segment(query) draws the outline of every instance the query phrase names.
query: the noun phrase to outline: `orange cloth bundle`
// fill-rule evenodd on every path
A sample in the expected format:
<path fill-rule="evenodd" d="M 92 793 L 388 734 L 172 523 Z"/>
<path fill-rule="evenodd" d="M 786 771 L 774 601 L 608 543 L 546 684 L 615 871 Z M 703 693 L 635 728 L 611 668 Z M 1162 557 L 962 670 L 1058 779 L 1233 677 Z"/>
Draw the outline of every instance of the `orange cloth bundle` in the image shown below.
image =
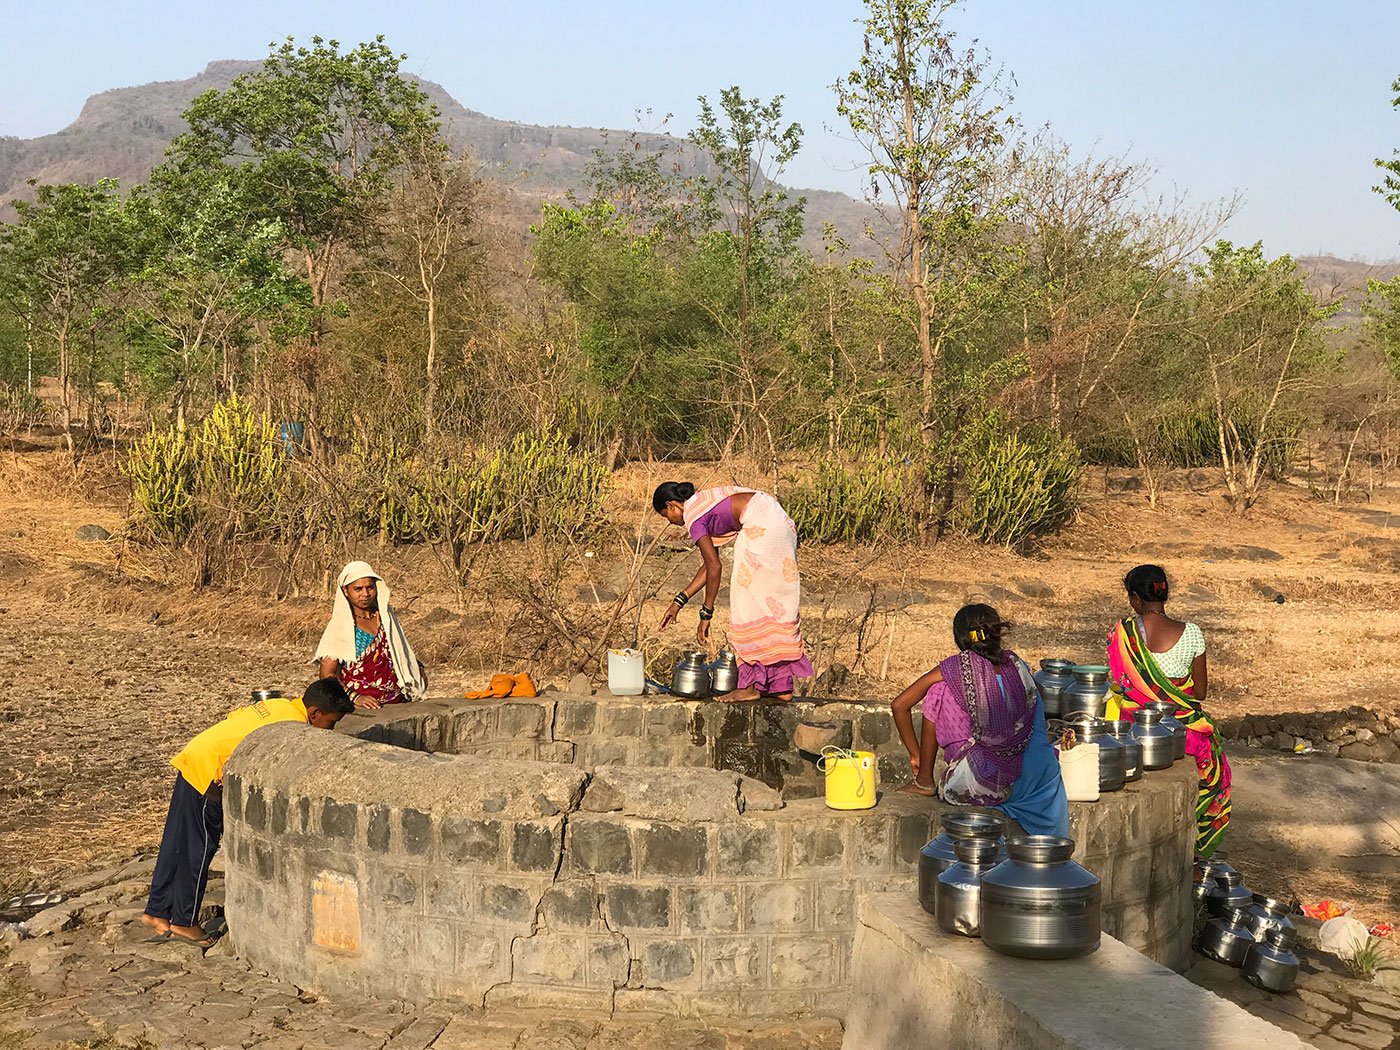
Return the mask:
<path fill-rule="evenodd" d="M 513 675 L 501 673 L 493 675 L 489 687 L 483 690 L 465 692 L 465 698 L 472 699 L 518 697 L 522 698 L 538 696 L 534 683 L 528 673 L 521 673 Z"/>
<path fill-rule="evenodd" d="M 1325 899 L 1314 905 L 1303 905 L 1302 910 L 1305 916 L 1320 921 L 1324 921 L 1344 915 L 1348 913 L 1333 901 Z"/>

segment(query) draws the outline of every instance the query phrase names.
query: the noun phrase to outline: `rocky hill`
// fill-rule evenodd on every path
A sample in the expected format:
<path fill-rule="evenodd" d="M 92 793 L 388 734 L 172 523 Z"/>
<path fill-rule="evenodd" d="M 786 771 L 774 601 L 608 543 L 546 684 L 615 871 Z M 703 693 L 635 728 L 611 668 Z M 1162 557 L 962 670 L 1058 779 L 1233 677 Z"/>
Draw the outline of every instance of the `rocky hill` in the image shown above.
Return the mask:
<path fill-rule="evenodd" d="M 10 201 L 33 197 L 28 181 L 89 183 L 108 176 L 128 186 L 144 181 L 162 158 L 169 140 L 185 129 L 181 115 L 193 98 L 211 88 L 225 89 L 238 74 L 259 68 L 259 61 L 214 61 L 193 78 L 110 90 L 90 97 L 75 122 L 57 133 L 29 139 L 0 136 L 0 220 L 14 217 Z M 566 191 L 582 188 L 585 166 L 597 148 L 614 148 L 622 143 L 625 133 L 606 129 L 533 125 L 496 119 L 464 107 L 436 82 L 418 81 L 440 112 L 446 137 L 455 149 L 471 151 L 488 171 L 527 199 L 559 199 Z M 857 242 L 870 214 L 866 205 L 840 193 L 822 190 L 795 190 L 809 197 L 809 242 L 817 249 L 823 222 L 832 222 L 846 239 Z M 642 141 L 647 148 L 674 151 L 686 170 L 703 172 L 709 165 L 704 156 L 684 148 L 683 140 L 667 135 L 645 135 Z"/>
<path fill-rule="evenodd" d="M 88 183 L 110 176 L 127 186 L 144 181 L 159 162 L 170 139 L 185 129 L 181 114 L 195 96 L 211 88 L 226 88 L 238 74 L 260 68 L 260 61 L 214 61 L 193 78 L 109 90 L 90 97 L 74 123 L 56 133 L 30 139 L 0 136 L 0 221 L 14 217 L 9 202 L 33 196 L 27 181 Z M 487 171 L 504 181 L 514 198 L 511 214 L 534 214 L 540 200 L 556 199 L 583 186 L 585 166 L 596 149 L 620 146 L 626 133 L 598 128 L 533 125 L 496 119 L 461 105 L 440 84 L 420 79 L 419 83 L 440 111 L 446 136 L 455 149 L 472 151 Z M 867 204 L 832 190 L 794 190 L 808 197 L 806 246 L 820 252 L 822 225 L 829 221 L 858 254 L 874 254 L 874 248 L 861 233 L 875 215 Z M 1368 277 L 1388 278 L 1400 270 L 1395 264 L 1374 265 L 1326 256 L 1308 256 L 1297 260 L 1309 276 L 1310 287 L 1322 298 L 1344 296 L 1343 324 L 1359 316 L 1359 298 Z M 646 148 L 676 151 L 684 169 L 703 172 L 708 165 L 703 155 L 684 148 L 683 140 L 667 135 L 642 136 Z"/>

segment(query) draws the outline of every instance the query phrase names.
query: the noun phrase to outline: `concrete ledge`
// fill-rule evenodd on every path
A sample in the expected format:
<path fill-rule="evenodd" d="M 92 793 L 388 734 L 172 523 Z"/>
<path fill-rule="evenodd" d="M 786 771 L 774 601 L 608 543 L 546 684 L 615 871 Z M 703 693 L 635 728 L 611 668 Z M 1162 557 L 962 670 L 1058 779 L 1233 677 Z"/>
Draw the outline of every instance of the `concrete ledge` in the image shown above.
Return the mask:
<path fill-rule="evenodd" d="M 1293 1035 L 1200 988 L 1107 935 L 1096 953 L 1079 959 L 1051 962 L 1018 959 L 995 954 L 978 940 L 944 934 L 907 894 L 878 894 L 859 901 L 853 965 L 852 1005 L 846 1019 L 845 1050 L 922 1050 L 928 1046 L 960 1050 L 1144 1050 L 1203 1050 L 1214 1047 L 1232 1050 L 1304 1050 L 1306 1045 Z"/>

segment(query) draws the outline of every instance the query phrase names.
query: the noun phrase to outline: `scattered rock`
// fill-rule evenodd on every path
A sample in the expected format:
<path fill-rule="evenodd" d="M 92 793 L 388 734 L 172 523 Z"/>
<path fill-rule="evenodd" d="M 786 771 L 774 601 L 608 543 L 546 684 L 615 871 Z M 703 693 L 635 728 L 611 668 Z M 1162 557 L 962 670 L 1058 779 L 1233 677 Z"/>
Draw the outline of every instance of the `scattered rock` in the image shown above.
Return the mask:
<path fill-rule="evenodd" d="M 741 776 L 739 782 L 740 808 L 744 811 L 769 811 L 783 808 L 784 802 L 779 791 L 755 779 Z"/>
<path fill-rule="evenodd" d="M 1230 553 L 1241 560 L 1250 561 L 1279 561 L 1283 559 L 1283 555 L 1271 549 L 1252 545 L 1243 545 L 1232 549 Z"/>
<path fill-rule="evenodd" d="M 1049 599 L 1055 597 L 1055 591 L 1050 585 L 1038 580 L 1028 579 L 1017 579 L 1012 581 L 1014 587 L 1023 595 L 1030 598 Z"/>
<path fill-rule="evenodd" d="M 92 524 L 85 524 L 77 529 L 75 533 L 76 538 L 83 541 L 104 541 L 111 538 L 111 533 L 100 525 Z"/>
<path fill-rule="evenodd" d="M 810 755 L 819 755 L 825 747 L 850 748 L 852 743 L 853 735 L 851 722 L 847 720 L 824 722 L 809 722 L 799 724 L 794 731 L 793 742 L 797 749 Z"/>
<path fill-rule="evenodd" d="M 594 690 L 592 681 L 587 674 L 579 673 L 574 676 L 569 682 L 568 691 L 573 694 L 584 696 L 592 695 Z"/>

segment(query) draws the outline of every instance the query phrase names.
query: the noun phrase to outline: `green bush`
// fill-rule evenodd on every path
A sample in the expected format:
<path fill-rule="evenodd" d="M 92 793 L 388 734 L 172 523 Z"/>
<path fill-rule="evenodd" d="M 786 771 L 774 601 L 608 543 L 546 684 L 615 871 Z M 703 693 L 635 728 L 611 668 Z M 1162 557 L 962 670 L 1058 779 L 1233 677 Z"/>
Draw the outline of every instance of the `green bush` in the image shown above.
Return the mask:
<path fill-rule="evenodd" d="M 277 427 L 264 415 L 236 396 L 217 404 L 200 424 L 193 428 L 177 425 L 153 429 L 131 447 L 127 463 L 138 520 L 156 536 L 180 542 L 200 525 L 215 521 L 240 533 L 272 527 L 287 487 L 285 462 L 277 442 Z"/>
<path fill-rule="evenodd" d="M 1217 424 L 1214 412 L 1207 407 L 1180 409 L 1156 418 L 1143 439 L 1155 460 L 1170 467 L 1192 469 L 1220 467 L 1220 459 Z M 1099 431 L 1083 444 L 1083 459 L 1096 465 L 1132 468 L 1138 466 L 1136 449 L 1131 434 L 1121 428 Z M 1279 480 L 1288 475 L 1303 433 L 1301 424 L 1290 422 L 1278 427 L 1272 443 L 1264 452 L 1265 473 L 1272 479 Z M 1257 422 L 1248 416 L 1235 419 L 1245 456 L 1252 455 L 1257 441 Z"/>
<path fill-rule="evenodd" d="M 822 461 L 811 484 L 785 489 L 780 496 L 782 504 L 797 526 L 798 535 L 803 541 L 818 543 L 857 543 L 884 540 L 908 540 L 915 534 L 915 525 L 908 498 L 905 474 L 875 459 L 867 459 L 851 465 Z"/>
<path fill-rule="evenodd" d="M 194 444 L 187 429 L 173 426 L 165 429 L 154 429 L 133 444 L 129 451 L 126 472 L 131 481 L 137 520 L 157 536 L 179 542 L 185 538 L 195 522 L 194 492 L 196 481 Z"/>
<path fill-rule="evenodd" d="M 364 503 L 372 513 L 360 515 L 396 542 L 434 541 L 460 544 L 543 535 L 556 540 L 586 534 L 599 525 L 608 476 L 606 466 L 596 455 L 573 447 L 559 431 L 517 434 L 506 448 L 460 456 L 449 462 L 424 469 L 402 460 L 379 473 L 378 490 Z"/>
<path fill-rule="evenodd" d="M 1075 487 L 1082 466 L 1077 448 L 1048 431 L 1034 428 L 1007 430 L 999 418 L 992 416 L 968 437 L 963 455 L 963 479 L 954 512 L 955 524 L 975 539 L 1018 547 L 1034 536 L 1055 529 L 1069 519 L 1075 508 Z"/>

